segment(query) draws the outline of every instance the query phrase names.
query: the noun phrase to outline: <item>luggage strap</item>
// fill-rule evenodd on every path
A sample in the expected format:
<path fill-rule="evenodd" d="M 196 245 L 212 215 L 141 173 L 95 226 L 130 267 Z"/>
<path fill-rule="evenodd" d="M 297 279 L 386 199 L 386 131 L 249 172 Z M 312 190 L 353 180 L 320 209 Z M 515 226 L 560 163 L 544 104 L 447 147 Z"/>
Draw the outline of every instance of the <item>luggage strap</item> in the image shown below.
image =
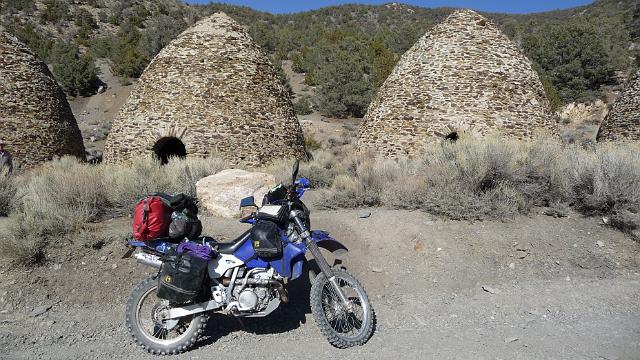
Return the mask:
<path fill-rule="evenodd" d="M 143 201 L 143 217 L 142 221 L 137 230 L 138 233 L 141 233 L 141 230 L 144 226 L 145 230 L 146 228 L 148 217 L 149 208 L 148 203 L 148 197 L 146 197 Z"/>

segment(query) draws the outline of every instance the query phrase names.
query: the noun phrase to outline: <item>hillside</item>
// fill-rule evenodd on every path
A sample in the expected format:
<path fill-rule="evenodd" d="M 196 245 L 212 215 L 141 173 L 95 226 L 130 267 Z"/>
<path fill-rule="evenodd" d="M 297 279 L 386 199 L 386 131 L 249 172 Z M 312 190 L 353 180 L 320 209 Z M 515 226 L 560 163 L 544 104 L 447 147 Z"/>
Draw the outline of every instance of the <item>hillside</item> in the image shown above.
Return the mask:
<path fill-rule="evenodd" d="M 249 28 L 251 35 L 272 57 L 277 66 L 283 60 L 291 60 L 293 72 L 304 74 L 306 85 L 319 90 L 298 107 L 306 111 L 318 110 L 328 117 L 363 116 L 368 104 L 399 58 L 421 35 L 452 12 L 451 8 L 430 9 L 395 3 L 377 6 L 359 5 L 335 6 L 296 14 L 272 15 L 247 8 L 222 4 L 188 5 L 175 0 L 3 0 L 0 4 L 0 23 L 35 50 L 52 68 L 54 74 L 68 95 L 94 95 L 101 84 L 101 75 L 94 63 L 97 59 L 106 59 L 112 73 L 126 83 L 138 77 L 155 54 L 181 31 L 199 19 L 218 11 L 223 11 Z M 525 53 L 534 63 L 554 108 L 569 102 L 583 102 L 601 98 L 625 80 L 638 63 L 640 48 L 640 9 L 635 0 L 601 0 L 584 7 L 525 15 L 499 14 L 483 14 L 493 20 Z M 335 78 L 347 78 L 341 82 L 328 84 Z"/>

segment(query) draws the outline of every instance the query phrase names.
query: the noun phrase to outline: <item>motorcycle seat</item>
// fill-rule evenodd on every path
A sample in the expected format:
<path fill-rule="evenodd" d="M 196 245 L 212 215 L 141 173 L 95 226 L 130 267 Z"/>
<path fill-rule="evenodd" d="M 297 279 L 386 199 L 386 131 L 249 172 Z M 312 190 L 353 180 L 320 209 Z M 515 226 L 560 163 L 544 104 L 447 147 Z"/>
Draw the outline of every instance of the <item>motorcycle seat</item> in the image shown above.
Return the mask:
<path fill-rule="evenodd" d="M 224 243 L 218 243 L 218 252 L 222 254 L 232 254 L 242 246 L 250 237 L 251 229 L 249 229 L 234 240 L 230 242 Z"/>

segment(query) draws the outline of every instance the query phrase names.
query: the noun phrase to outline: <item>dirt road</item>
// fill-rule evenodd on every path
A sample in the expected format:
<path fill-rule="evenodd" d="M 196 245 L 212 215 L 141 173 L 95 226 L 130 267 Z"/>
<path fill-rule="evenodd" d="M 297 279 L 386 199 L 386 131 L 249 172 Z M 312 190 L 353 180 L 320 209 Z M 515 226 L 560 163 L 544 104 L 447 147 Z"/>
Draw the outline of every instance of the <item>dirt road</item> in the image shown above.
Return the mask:
<path fill-rule="evenodd" d="M 347 243 L 352 253 L 344 265 L 362 281 L 368 291 L 378 318 L 377 332 L 365 346 L 344 350 L 333 349 L 320 335 L 309 312 L 307 286 L 301 283 L 291 289 L 293 301 L 265 319 L 236 319 L 213 316 L 198 348 L 175 358 L 202 359 L 227 357 L 273 359 L 310 358 L 386 359 L 640 359 L 640 245 L 618 232 L 598 225 L 597 219 L 571 214 L 570 218 L 556 219 L 540 215 L 506 222 L 469 223 L 438 220 L 424 213 L 373 209 L 370 218 L 358 218 L 362 211 L 319 211 L 314 214 L 313 227 L 327 230 Z M 64 247 L 53 250 L 48 266 L 30 271 L 5 269 L 0 287 L 0 357 L 12 359 L 141 359 L 152 358 L 133 345 L 123 324 L 123 305 L 131 285 L 145 276 L 145 269 L 119 257 L 124 245 L 114 236 L 113 241 L 96 245 L 85 239 L 66 246 L 75 249 L 72 255 Z M 209 219 L 205 222 L 208 233 L 228 239 L 245 226 L 228 220 Z M 106 230 L 126 229 L 127 220 L 101 224 Z M 85 249 L 82 260 L 74 252 Z"/>

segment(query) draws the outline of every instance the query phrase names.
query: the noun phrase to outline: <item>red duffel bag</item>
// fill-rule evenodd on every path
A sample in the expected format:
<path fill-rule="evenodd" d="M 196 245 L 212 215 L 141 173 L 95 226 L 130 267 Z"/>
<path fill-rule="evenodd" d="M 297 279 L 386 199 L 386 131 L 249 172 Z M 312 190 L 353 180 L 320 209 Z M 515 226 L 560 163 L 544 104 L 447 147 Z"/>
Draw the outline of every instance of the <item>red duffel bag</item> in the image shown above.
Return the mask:
<path fill-rule="evenodd" d="M 132 231 L 135 239 L 141 241 L 148 241 L 157 238 L 167 237 L 171 218 L 171 211 L 159 196 L 147 196 L 139 201 L 134 208 Z"/>

